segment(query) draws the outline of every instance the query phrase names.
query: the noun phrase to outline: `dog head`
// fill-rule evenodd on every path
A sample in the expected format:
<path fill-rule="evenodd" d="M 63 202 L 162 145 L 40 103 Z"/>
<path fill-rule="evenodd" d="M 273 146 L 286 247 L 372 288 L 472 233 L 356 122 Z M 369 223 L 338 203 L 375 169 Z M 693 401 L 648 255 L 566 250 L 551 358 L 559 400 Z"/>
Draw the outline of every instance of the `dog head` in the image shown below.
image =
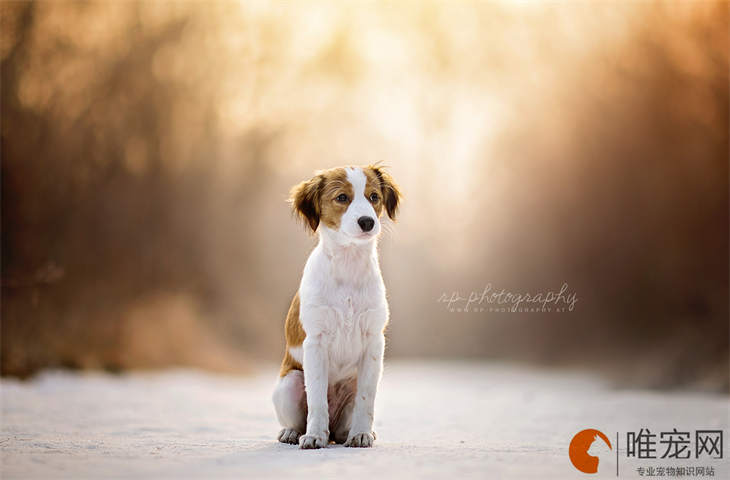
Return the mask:
<path fill-rule="evenodd" d="M 400 192 L 390 175 L 382 167 L 370 165 L 365 167 L 341 167 L 319 172 L 312 178 L 293 187 L 290 199 L 294 212 L 303 219 L 312 231 L 327 229 L 328 233 L 333 233 L 339 243 L 364 243 L 375 239 L 381 231 L 380 218 L 384 211 L 391 219 L 395 219 L 400 199 Z"/>

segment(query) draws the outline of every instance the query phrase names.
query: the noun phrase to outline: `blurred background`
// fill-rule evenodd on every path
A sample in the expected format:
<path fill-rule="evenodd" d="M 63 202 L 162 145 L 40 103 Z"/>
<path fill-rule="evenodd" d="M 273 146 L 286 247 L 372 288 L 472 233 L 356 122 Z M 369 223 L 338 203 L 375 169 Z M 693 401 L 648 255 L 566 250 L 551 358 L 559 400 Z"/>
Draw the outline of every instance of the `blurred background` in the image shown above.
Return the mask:
<path fill-rule="evenodd" d="M 381 260 L 392 312 L 387 351 L 389 358 L 418 357 L 495 359 L 589 369 L 625 385 L 728 391 L 728 3 L 720 2 L 535 3 L 531 2 L 193 2 L 4 2 L 0 3 L 2 162 L 2 374 L 26 377 L 47 366 L 111 371 L 187 365 L 226 372 L 243 372 L 280 361 L 283 350 L 283 320 L 314 238 L 292 218 L 286 199 L 289 188 L 321 168 L 383 161 L 405 193 L 399 221 L 389 227 L 380 244 Z M 579 299 L 573 312 L 452 312 L 439 299 L 443 294 L 481 292 L 487 284 L 514 292 L 556 291 L 566 282 Z"/>

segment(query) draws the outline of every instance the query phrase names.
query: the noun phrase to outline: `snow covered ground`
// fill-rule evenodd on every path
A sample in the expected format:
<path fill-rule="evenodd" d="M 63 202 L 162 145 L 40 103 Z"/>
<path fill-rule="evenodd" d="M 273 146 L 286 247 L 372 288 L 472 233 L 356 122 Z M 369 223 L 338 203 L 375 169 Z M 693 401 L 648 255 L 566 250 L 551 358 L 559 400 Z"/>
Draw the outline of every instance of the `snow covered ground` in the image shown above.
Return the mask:
<path fill-rule="evenodd" d="M 273 367 L 250 377 L 227 376 L 183 370 L 115 376 L 98 373 L 47 372 L 28 382 L 2 379 L 1 478 L 83 478 L 124 477 L 165 478 L 209 477 L 246 478 L 272 477 L 409 478 L 587 478 L 570 465 L 567 446 L 575 433 L 588 427 L 603 431 L 613 442 L 619 432 L 619 460 L 622 478 L 638 478 L 637 466 L 713 466 L 716 478 L 728 478 L 728 397 L 720 395 L 613 390 L 599 380 L 580 374 L 487 363 L 401 362 L 388 361 L 376 407 L 377 444 L 371 449 L 351 449 L 333 445 L 324 450 L 304 451 L 275 441 L 278 428 L 270 400 L 277 369 Z M 635 460 L 626 458 L 626 432 L 648 427 L 655 433 L 672 430 L 724 429 L 724 460 Z M 607 449 L 600 457 L 599 476 L 616 478 L 616 453 Z"/>

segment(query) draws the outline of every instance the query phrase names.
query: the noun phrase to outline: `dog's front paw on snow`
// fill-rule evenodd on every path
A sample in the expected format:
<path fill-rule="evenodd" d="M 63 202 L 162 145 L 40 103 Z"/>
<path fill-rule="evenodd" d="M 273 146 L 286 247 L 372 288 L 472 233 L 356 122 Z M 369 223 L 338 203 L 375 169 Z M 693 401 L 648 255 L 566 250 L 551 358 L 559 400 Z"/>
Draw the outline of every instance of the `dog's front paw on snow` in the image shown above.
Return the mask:
<path fill-rule="evenodd" d="M 302 435 L 299 439 L 299 444 L 301 449 L 317 449 L 326 447 L 328 443 L 329 437 L 329 433 L 320 435 L 308 434 Z"/>
<path fill-rule="evenodd" d="M 374 432 L 365 432 L 363 433 L 351 434 L 347 440 L 344 445 L 347 447 L 372 447 L 375 437 Z"/>

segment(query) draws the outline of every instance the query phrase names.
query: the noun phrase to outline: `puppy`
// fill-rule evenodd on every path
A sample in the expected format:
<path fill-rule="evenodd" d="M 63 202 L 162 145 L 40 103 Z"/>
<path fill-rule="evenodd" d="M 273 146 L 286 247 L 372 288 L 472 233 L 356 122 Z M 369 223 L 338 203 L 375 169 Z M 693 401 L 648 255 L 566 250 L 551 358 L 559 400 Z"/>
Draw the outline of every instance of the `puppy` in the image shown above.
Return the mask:
<path fill-rule="evenodd" d="M 323 448 L 331 441 L 353 447 L 371 447 L 375 438 L 373 427 L 375 397 L 382 370 L 384 347 L 384 329 L 390 316 L 376 249 L 378 236 L 381 230 L 380 218 L 384 211 L 394 220 L 400 200 L 400 190 L 381 166 L 335 168 L 319 172 L 311 179 L 293 187 L 290 198 L 294 211 L 320 239 L 306 262 L 299 288 L 291 303 L 285 323 L 286 349 L 273 399 L 278 420 L 283 427 L 279 434 L 279 441 L 299 445 L 302 449 Z"/>

